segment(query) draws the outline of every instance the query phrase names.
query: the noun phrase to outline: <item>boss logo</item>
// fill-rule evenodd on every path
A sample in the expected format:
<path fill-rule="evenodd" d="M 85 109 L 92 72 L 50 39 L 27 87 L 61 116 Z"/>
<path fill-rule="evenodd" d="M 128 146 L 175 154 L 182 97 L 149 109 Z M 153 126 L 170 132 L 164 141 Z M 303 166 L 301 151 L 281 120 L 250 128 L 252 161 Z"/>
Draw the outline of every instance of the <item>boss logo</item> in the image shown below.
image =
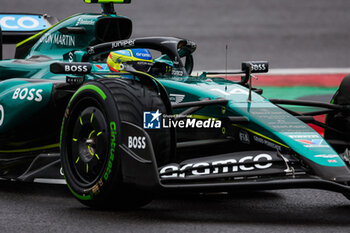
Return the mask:
<path fill-rule="evenodd" d="M 23 88 L 17 88 L 14 93 L 12 97 L 12 99 L 18 99 L 23 100 L 25 99 L 29 101 L 33 101 L 33 100 L 37 102 L 41 102 L 42 100 L 43 99 L 41 93 L 44 91 L 41 89 L 37 89 L 39 90 L 32 88 L 33 89 Z"/>
<path fill-rule="evenodd" d="M 145 149 L 146 147 L 146 137 L 129 136 L 128 139 L 128 148 L 133 149 Z"/>
<path fill-rule="evenodd" d="M 252 71 L 265 71 L 267 68 L 265 64 L 253 64 L 252 69 Z"/>
<path fill-rule="evenodd" d="M 50 66 L 50 71 L 55 74 L 87 74 L 91 71 L 92 67 L 93 66 L 89 63 L 85 63 L 67 62 L 61 62 L 63 63 L 58 62 L 56 63 L 52 63 Z"/>
<path fill-rule="evenodd" d="M 82 73 L 80 72 L 87 73 L 89 70 L 87 65 L 86 65 L 66 65 L 64 66 L 65 72 L 75 72 Z"/>
<path fill-rule="evenodd" d="M 266 61 L 253 61 L 251 62 L 243 62 L 242 65 L 242 70 L 245 71 L 249 68 L 249 65 L 251 68 L 251 72 L 254 73 L 263 73 L 268 72 L 269 68 L 269 63 Z"/>

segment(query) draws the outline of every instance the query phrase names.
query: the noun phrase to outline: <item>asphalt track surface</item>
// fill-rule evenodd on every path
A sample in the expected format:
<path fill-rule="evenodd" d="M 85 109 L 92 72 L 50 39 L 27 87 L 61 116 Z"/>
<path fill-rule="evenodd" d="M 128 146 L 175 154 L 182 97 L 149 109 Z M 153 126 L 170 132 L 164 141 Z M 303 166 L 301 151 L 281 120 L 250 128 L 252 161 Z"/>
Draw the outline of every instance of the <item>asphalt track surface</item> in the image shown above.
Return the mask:
<path fill-rule="evenodd" d="M 149 233 L 180 232 L 199 232 L 203 233 L 224 232 L 325 232 L 349 232 L 349 220 L 350 208 L 349 201 L 339 194 L 323 191 L 299 190 L 291 190 L 267 192 L 243 193 L 230 195 L 190 196 L 183 197 L 177 196 L 159 198 L 142 209 L 129 211 L 102 211 L 94 210 L 84 207 L 73 198 L 66 187 L 62 185 L 24 184 L 19 184 L 11 182 L 0 182 L 0 232 L 145 232 Z"/>
<path fill-rule="evenodd" d="M 142 209 L 131 211 L 97 211 L 86 208 L 74 199 L 64 185 L 29 184 L 0 181 L 0 232 L 182 232 L 304 232 L 350 232 L 350 202 L 340 194 L 325 191 L 305 190 L 291 190 L 236 194 L 232 195 L 192 196 L 161 197 Z M 225 46 L 228 45 L 228 58 L 229 68 L 238 68 L 241 60 L 270 60 L 272 68 L 335 67 L 350 67 L 350 16 L 349 12 L 350 1 L 344 0 L 294 0 L 222 0 L 218 1 L 206 0 L 133 0 L 132 5 L 118 7 L 120 13 L 131 17 L 134 21 L 134 36 L 168 35 L 188 38 L 196 41 L 199 46 L 196 56 L 196 69 L 224 69 Z M 1 12 L 39 12 L 51 14 L 61 19 L 77 12 L 98 12 L 96 6 L 83 5 L 80 0 L 1 0 Z M 5 54 L 10 57 L 11 52 L 7 49 Z"/>

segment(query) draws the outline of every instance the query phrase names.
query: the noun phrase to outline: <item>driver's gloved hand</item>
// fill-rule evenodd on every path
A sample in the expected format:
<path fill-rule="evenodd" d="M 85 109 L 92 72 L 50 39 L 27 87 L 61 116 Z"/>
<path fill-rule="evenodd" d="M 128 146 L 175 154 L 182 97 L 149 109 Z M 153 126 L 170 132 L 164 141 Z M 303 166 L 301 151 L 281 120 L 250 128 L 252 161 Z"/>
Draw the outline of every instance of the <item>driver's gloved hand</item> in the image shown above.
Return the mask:
<path fill-rule="evenodd" d="M 169 65 L 165 63 L 161 62 L 157 62 L 155 63 L 154 63 L 149 72 L 152 75 L 164 75 L 171 74 L 172 70 L 172 66 Z"/>

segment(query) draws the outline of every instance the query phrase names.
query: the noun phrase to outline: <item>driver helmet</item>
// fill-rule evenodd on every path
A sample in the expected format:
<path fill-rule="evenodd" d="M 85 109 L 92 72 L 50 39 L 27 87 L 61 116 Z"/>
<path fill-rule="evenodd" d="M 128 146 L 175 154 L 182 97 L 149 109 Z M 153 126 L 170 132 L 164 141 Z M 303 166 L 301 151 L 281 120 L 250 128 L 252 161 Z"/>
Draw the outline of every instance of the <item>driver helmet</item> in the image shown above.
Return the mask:
<path fill-rule="evenodd" d="M 107 64 L 109 67 L 111 71 L 120 72 L 124 69 L 125 65 L 128 65 L 134 68 L 135 70 L 143 72 L 148 72 L 152 66 L 153 65 L 153 61 L 152 56 L 149 50 L 147 49 L 125 49 L 127 50 L 122 50 L 114 51 L 110 52 L 110 53 L 107 59 Z"/>

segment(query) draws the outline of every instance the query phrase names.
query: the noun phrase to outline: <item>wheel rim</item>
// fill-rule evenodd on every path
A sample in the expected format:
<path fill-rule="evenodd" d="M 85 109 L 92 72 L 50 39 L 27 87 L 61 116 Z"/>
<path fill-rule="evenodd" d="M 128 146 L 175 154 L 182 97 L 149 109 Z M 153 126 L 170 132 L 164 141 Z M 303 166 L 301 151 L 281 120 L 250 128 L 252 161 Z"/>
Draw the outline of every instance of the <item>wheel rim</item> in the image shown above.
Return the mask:
<path fill-rule="evenodd" d="M 97 107 L 89 107 L 85 109 L 77 116 L 73 127 L 70 150 L 70 162 L 73 173 L 81 185 L 88 186 L 96 182 L 100 178 L 102 173 L 105 168 L 108 148 L 108 134 L 106 120 L 103 113 Z"/>

